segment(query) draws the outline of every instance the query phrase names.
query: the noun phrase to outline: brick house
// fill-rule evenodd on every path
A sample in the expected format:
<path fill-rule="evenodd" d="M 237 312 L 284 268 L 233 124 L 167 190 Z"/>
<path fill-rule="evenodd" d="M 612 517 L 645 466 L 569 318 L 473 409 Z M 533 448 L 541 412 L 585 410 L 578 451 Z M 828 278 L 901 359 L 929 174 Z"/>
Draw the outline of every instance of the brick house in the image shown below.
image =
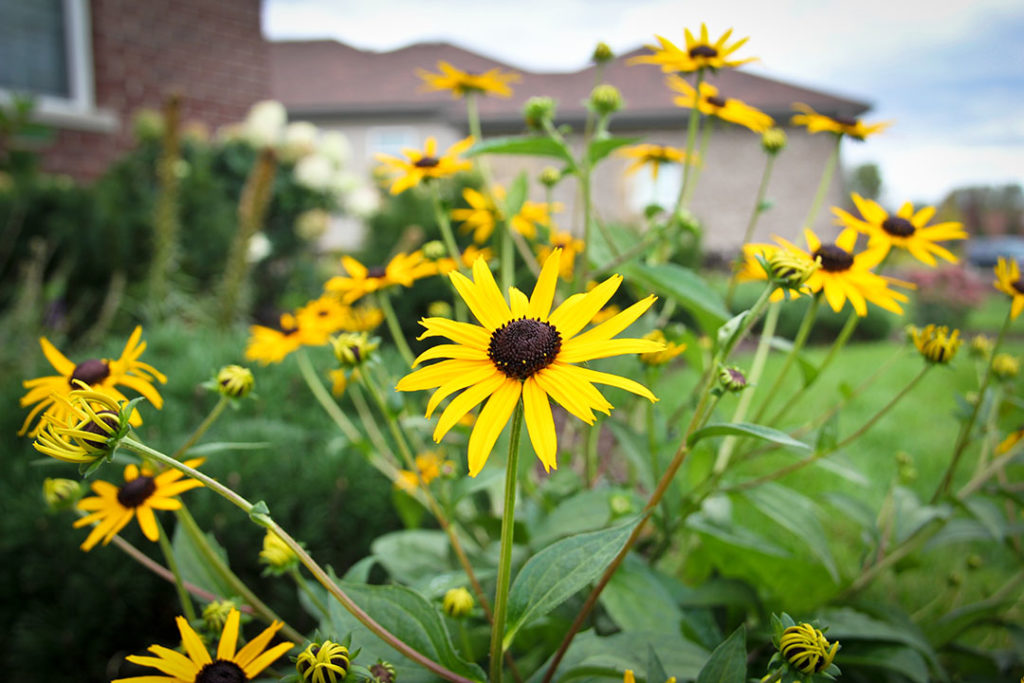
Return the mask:
<path fill-rule="evenodd" d="M 43 151 L 43 168 L 49 172 L 66 173 L 80 180 L 92 180 L 132 144 L 131 125 L 133 112 L 141 108 L 158 108 L 170 92 L 182 94 L 182 121 L 198 120 L 211 128 L 243 118 L 252 103 L 269 96 L 269 68 L 267 46 L 260 29 L 260 0 L 232 0 L 226 3 L 201 0 L 34 0 L 0 3 L 0 103 L 13 92 L 27 92 L 35 95 L 37 118 L 58 130 L 53 144 Z"/>
<path fill-rule="evenodd" d="M 557 124 L 570 124 L 576 132 L 583 129 L 586 113 L 583 105 L 595 83 L 594 66 L 568 73 L 530 73 L 447 43 L 423 43 L 384 53 L 361 50 L 332 40 L 272 42 L 269 46 L 272 96 L 285 104 L 292 120 L 304 119 L 346 133 L 353 146 L 353 170 L 369 172 L 376 152 L 396 153 L 403 147 L 418 147 L 428 135 L 437 137 L 441 149 L 468 134 L 464 102 L 445 92 L 424 92 L 417 68 L 437 72 L 437 61 L 444 60 L 465 71 L 482 72 L 495 67 L 522 74 L 511 98 L 484 97 L 479 104 L 484 136 L 523 134 L 522 106 L 530 96 L 547 95 L 558 100 Z M 691 207 L 705 224 L 704 244 L 707 250 L 727 252 L 739 245 L 765 164 L 759 136 L 741 127 L 717 121 Z M 605 81 L 619 87 L 627 106 L 612 119 L 612 134 L 643 137 L 645 141 L 684 147 L 687 110 L 676 107 L 659 68 L 645 65 L 627 66 L 626 60 L 640 51 L 619 57 L 605 67 Z M 797 237 L 835 139 L 830 136 L 788 128 L 789 145 L 776 162 L 768 195 L 776 206 L 761 217 L 756 238 L 767 239 L 771 233 Z M 725 70 L 710 78 L 724 96 L 737 98 L 773 116 L 781 126 L 787 126 L 795 102 L 804 102 L 823 114 L 859 116 L 869 108 L 864 103 L 736 70 Z M 600 216 L 611 221 L 638 221 L 645 205 L 655 198 L 669 205 L 681 181 L 680 168 L 663 168 L 656 185 L 646 171 L 626 177 L 627 160 L 613 157 L 595 173 L 593 196 Z M 549 161 L 506 156 L 492 164 L 498 182 L 508 183 L 523 169 L 534 179 Z M 563 182 L 556 189 L 556 198 L 568 207 L 555 221 L 579 229 L 578 211 L 574 211 L 575 182 Z M 827 201 L 841 203 L 841 174 L 837 174 Z M 816 227 L 828 232 L 832 221 L 824 210 Z M 533 182 L 533 199 L 540 199 L 540 187 Z"/>

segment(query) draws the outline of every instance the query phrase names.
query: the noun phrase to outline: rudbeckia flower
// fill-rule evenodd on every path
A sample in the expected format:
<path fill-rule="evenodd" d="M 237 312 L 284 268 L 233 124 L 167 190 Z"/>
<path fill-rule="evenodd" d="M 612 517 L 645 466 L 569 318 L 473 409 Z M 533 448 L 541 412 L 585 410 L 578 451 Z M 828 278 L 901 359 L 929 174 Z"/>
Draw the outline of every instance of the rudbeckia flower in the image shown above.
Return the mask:
<path fill-rule="evenodd" d="M 852 199 L 861 217 L 856 217 L 837 207 L 833 207 L 832 211 L 843 226 L 855 229 L 869 236 L 869 248 L 880 247 L 887 253 L 894 246 L 905 249 L 918 260 L 930 266 L 937 265 L 935 255 L 951 263 L 957 263 L 957 257 L 936 242 L 963 239 L 969 237 L 959 222 L 945 222 L 927 226 L 936 211 L 934 207 L 924 207 L 915 212 L 912 202 L 904 203 L 896 214 L 891 215 L 876 202 L 854 193 Z"/>
<path fill-rule="evenodd" d="M 67 400 L 73 388 L 72 381 L 77 380 L 85 383 L 90 389 L 107 395 L 117 401 L 128 401 L 117 387 L 123 386 L 138 392 L 158 409 L 162 407 L 162 397 L 154 386 L 155 382 L 166 383 L 166 377 L 150 365 L 138 360 L 146 348 L 146 342 L 141 341 L 142 327 L 137 325 L 118 359 L 88 359 L 77 364 L 69 360 L 50 342 L 43 336 L 39 341 L 44 354 L 58 374 L 24 381 L 23 386 L 30 391 L 19 400 L 22 407 L 34 405 L 19 431 L 19 436 L 29 433 L 31 437 L 36 437 L 43 427 L 43 421 L 39 422 L 29 431 L 32 421 L 41 413 L 62 423 L 67 421 L 71 411 Z M 130 422 L 134 427 L 142 424 L 141 417 L 136 410 L 131 417 Z"/>
<path fill-rule="evenodd" d="M 395 285 L 401 285 L 405 287 L 411 287 L 414 281 L 437 274 L 437 265 L 427 259 L 421 250 L 410 253 L 400 253 L 394 256 L 385 267 L 368 268 L 357 260 L 347 255 L 340 259 L 348 275 L 332 277 L 325 285 L 326 290 L 340 296 L 343 303 L 351 303 L 365 295 Z"/>
<path fill-rule="evenodd" d="M 81 499 L 77 505 L 78 509 L 91 513 L 75 521 L 73 527 L 78 528 L 96 523 L 94 528 L 81 546 L 82 551 L 90 551 L 100 540 L 105 545 L 136 516 L 145 537 L 154 542 L 159 541 L 159 530 L 153 510 L 173 510 L 181 508 L 181 502 L 174 497 L 194 487 L 201 487 L 202 483 L 194 479 L 181 480 L 183 474 L 179 470 L 170 469 L 158 474 L 130 463 L 124 470 L 124 484 L 119 487 L 103 480 L 93 481 L 91 488 L 97 495 Z M 204 459 L 199 458 L 185 461 L 188 467 L 197 467 Z"/>
<path fill-rule="evenodd" d="M 810 106 L 800 103 L 796 103 L 792 107 L 803 113 L 792 116 L 791 124 L 805 126 L 810 134 L 824 131 L 833 133 L 841 136 L 845 135 L 858 140 L 863 140 L 868 136 L 880 132 L 889 126 L 891 122 L 883 122 L 868 125 L 853 117 L 831 116 L 817 113 Z"/>
<path fill-rule="evenodd" d="M 449 177 L 461 171 L 471 170 L 472 162 L 456 158 L 473 144 L 474 138 L 470 136 L 452 145 L 443 156 L 437 156 L 437 143 L 435 137 L 428 137 L 423 151 L 406 147 L 402 150 L 407 159 L 384 154 L 377 154 L 376 159 L 382 163 L 388 171 L 400 174 L 391 186 L 390 193 L 395 196 L 427 179 Z"/>
<path fill-rule="evenodd" d="M 584 242 L 566 231 L 554 231 L 550 236 L 551 245 L 541 245 L 537 247 L 538 261 L 545 262 L 557 251 L 561 252 L 560 258 L 559 273 L 563 280 L 570 281 L 573 277 L 575 261 L 578 254 L 582 252 L 585 246 Z"/>
<path fill-rule="evenodd" d="M 1011 318 L 1015 319 L 1024 308 L 1024 282 L 1021 278 L 1019 267 L 1016 261 L 1000 257 L 994 271 L 996 279 L 993 285 L 997 290 L 1007 294 L 1012 298 L 1011 311 Z"/>
<path fill-rule="evenodd" d="M 167 675 L 150 675 L 117 679 L 111 683 L 182 683 L 243 682 L 252 680 L 295 645 L 290 642 L 280 643 L 267 650 L 267 645 L 282 626 L 281 622 L 274 621 L 271 625 L 240 649 L 236 649 L 239 632 L 240 613 L 233 608 L 228 615 L 222 631 L 215 658 L 211 657 L 199 635 L 193 630 L 184 617 L 178 616 L 176 620 L 185 654 L 159 645 L 153 645 L 148 648 L 154 656 L 129 655 L 126 659 L 133 663 L 154 668 Z"/>
<path fill-rule="evenodd" d="M 472 188 L 465 188 L 462 195 L 470 207 L 451 210 L 452 218 L 463 223 L 460 229 L 464 232 L 473 232 L 473 241 L 479 244 L 486 242 L 493 232 L 497 223 L 505 219 L 492 198 Z M 511 228 L 530 239 L 536 238 L 536 225 L 549 226 L 551 222 L 550 213 L 562 211 L 562 205 L 556 202 L 551 205 L 525 200 L 517 213 L 510 221 Z M 496 185 L 491 190 L 493 197 L 499 201 L 505 201 L 506 193 L 504 187 Z"/>
<path fill-rule="evenodd" d="M 693 87 L 683 79 L 676 75 L 666 77 L 666 84 L 681 95 L 673 99 L 677 107 L 693 109 L 695 108 L 703 114 L 716 117 L 729 122 L 746 127 L 754 132 L 761 133 L 774 126 L 774 119 L 759 110 L 736 99 L 720 97 L 717 87 L 704 82 L 700 83 L 699 96 Z"/>
<path fill-rule="evenodd" d="M 665 145 L 651 144 L 644 143 L 623 148 L 617 151 L 617 155 L 634 160 L 626 169 L 626 175 L 635 173 L 645 166 L 650 166 L 652 180 L 657 180 L 661 164 L 685 164 L 687 156 L 685 150 Z"/>
<path fill-rule="evenodd" d="M 417 70 L 417 74 L 425 81 L 425 89 L 429 91 L 450 90 L 454 98 L 460 98 L 469 93 L 489 94 L 504 97 L 509 97 L 513 94 L 507 83 L 518 82 L 520 78 L 518 74 L 510 72 L 502 72 L 500 68 L 495 68 L 479 74 L 463 71 L 444 61 L 438 61 L 438 67 L 441 73 L 437 74 L 421 69 Z"/>
<path fill-rule="evenodd" d="M 594 409 L 607 414 L 612 407 L 593 384 L 616 386 L 654 401 L 658 399 L 645 387 L 632 380 L 577 365 L 586 361 L 629 353 L 646 353 L 663 349 L 663 344 L 645 339 L 612 339 L 645 312 L 656 299 L 651 294 L 608 321 L 580 333 L 620 286 L 623 278 L 615 274 L 588 293 L 573 295 L 552 311 L 561 254 L 557 249 L 544 263 L 531 297 L 512 287 L 506 302 L 484 260 L 474 262 L 472 280 L 455 271 L 449 277 L 480 325 L 457 322 L 442 318 L 428 318 L 420 321 L 426 330 L 421 337 L 445 336 L 454 343 L 438 345 L 421 354 L 414 365 L 433 359 L 445 359 L 401 378 L 396 388 L 400 391 L 436 390 L 429 400 L 426 413 L 428 418 L 444 398 L 462 391 L 444 410 L 432 436 L 438 442 L 466 413 L 488 398 L 477 419 L 468 443 L 468 473 L 475 477 L 482 469 L 498 437 L 521 399 L 526 425 L 536 454 L 547 470 L 557 467 L 557 443 L 549 396 L 575 416 L 591 425 L 595 420 Z"/>
<path fill-rule="evenodd" d="M 488 247 L 481 249 L 473 245 L 469 245 L 461 252 L 461 258 L 462 266 L 468 269 L 471 268 L 473 263 L 479 258 L 490 262 L 495 256 L 494 251 Z M 455 270 L 459 267 L 454 259 L 448 257 L 438 259 L 435 263 L 439 273 L 445 275 Z"/>
<path fill-rule="evenodd" d="M 731 45 L 727 44 L 733 29 L 727 30 L 716 42 L 710 40 L 706 25 L 702 23 L 699 39 L 694 37 L 688 29 L 684 29 L 686 43 L 684 51 L 667 39 L 656 35 L 660 46 L 646 45 L 654 54 L 635 57 L 629 60 L 629 64 L 652 64 L 659 65 L 664 73 L 691 72 L 706 68 L 713 70 L 725 67 L 735 67 L 756 60 L 756 58 L 729 61 L 728 57 L 746 43 L 748 38 L 739 39 Z"/>

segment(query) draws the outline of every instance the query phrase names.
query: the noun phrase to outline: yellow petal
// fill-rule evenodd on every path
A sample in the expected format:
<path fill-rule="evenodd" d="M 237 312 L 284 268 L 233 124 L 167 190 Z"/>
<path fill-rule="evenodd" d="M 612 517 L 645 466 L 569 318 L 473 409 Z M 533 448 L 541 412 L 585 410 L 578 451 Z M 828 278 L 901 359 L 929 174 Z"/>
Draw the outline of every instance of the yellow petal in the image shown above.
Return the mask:
<path fill-rule="evenodd" d="M 482 365 L 493 367 L 490 361 L 457 360 L 446 360 L 417 370 L 403 377 L 396 386 L 396 391 L 416 391 L 438 387 L 458 377 L 464 373 L 478 368 Z"/>
<path fill-rule="evenodd" d="M 418 356 L 413 363 L 413 368 L 426 360 L 443 359 L 482 360 L 487 360 L 488 357 L 486 351 L 478 348 L 469 347 L 458 344 L 440 344 L 429 349 Z"/>
<path fill-rule="evenodd" d="M 558 279 L 561 259 L 561 248 L 555 248 L 545 261 L 530 298 L 529 307 L 529 316 L 541 320 L 545 320 L 550 312 Z"/>
<path fill-rule="evenodd" d="M 511 287 L 509 291 L 511 314 L 513 318 L 521 318 L 528 315 L 529 301 L 525 294 L 516 287 Z"/>
<path fill-rule="evenodd" d="M 524 380 L 523 387 L 524 416 L 531 442 L 538 457 L 547 471 L 557 467 L 557 439 L 551 410 L 547 395 L 533 376 Z"/>
<path fill-rule="evenodd" d="M 184 617 L 179 616 L 175 619 L 182 638 L 182 643 L 190 659 L 201 667 L 206 664 L 211 663 L 211 659 L 208 652 L 199 637 L 191 627 Z"/>
<path fill-rule="evenodd" d="M 483 467 L 498 437 L 508 421 L 520 397 L 522 384 L 518 380 L 511 378 L 504 378 L 502 384 L 496 389 L 479 414 L 468 444 L 468 472 L 471 477 L 475 477 Z"/>
<path fill-rule="evenodd" d="M 577 366 L 566 365 L 560 367 L 576 381 L 580 380 L 617 387 L 641 396 L 653 402 L 658 400 L 648 388 L 639 383 L 632 380 L 615 375 Z"/>
<path fill-rule="evenodd" d="M 281 627 L 282 623 L 274 620 L 271 625 L 250 641 L 240 650 L 236 654 L 234 662 L 245 670 L 261 653 Z"/>
<path fill-rule="evenodd" d="M 448 405 L 442 414 L 434 431 L 433 436 L 435 442 L 439 442 L 454 424 L 489 395 L 499 388 L 507 378 L 503 373 L 496 372 L 485 380 L 468 388 Z"/>
<path fill-rule="evenodd" d="M 552 313 L 549 322 L 556 327 L 562 336 L 563 343 L 580 331 L 607 302 L 618 288 L 622 281 L 622 277 L 618 275 L 613 275 L 597 286 L 583 297 L 574 302 L 567 300 Z"/>
<path fill-rule="evenodd" d="M 489 362 L 475 369 L 463 372 L 438 388 L 431 396 L 428 403 L 425 417 L 429 418 L 443 399 L 455 392 L 483 381 L 493 374 L 499 374 L 498 370 Z"/>
<path fill-rule="evenodd" d="M 657 299 L 655 295 L 650 295 L 644 299 L 635 303 L 610 319 L 573 338 L 569 343 L 563 345 L 563 349 L 567 349 L 568 344 L 581 343 L 612 338 L 627 328 L 641 316 Z"/>
<path fill-rule="evenodd" d="M 430 337 L 439 336 L 444 336 L 455 342 L 463 345 L 487 350 L 490 339 L 490 334 L 488 330 L 476 325 L 454 321 L 443 318 L 434 317 L 422 319 L 419 323 L 427 330 L 418 337 L 419 340 Z"/>
<path fill-rule="evenodd" d="M 231 609 L 224 625 L 219 642 L 217 652 L 217 658 L 224 660 L 232 660 L 236 651 L 236 646 L 239 629 L 240 614 L 237 610 Z"/>

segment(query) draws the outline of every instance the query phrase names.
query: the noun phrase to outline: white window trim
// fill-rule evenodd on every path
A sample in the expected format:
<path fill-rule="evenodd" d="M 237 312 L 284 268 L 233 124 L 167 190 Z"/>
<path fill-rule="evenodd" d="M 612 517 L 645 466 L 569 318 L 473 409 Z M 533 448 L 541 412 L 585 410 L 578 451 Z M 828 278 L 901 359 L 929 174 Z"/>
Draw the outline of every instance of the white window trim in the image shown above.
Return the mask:
<path fill-rule="evenodd" d="M 372 126 L 367 131 L 365 156 L 369 159 L 373 159 L 375 154 L 381 150 L 377 149 L 380 136 L 385 133 L 401 133 L 409 138 L 412 142 L 407 146 L 412 147 L 416 147 L 420 144 L 422 136 L 419 130 L 416 126 L 408 125 L 387 125 L 383 126 Z"/>
<path fill-rule="evenodd" d="M 95 101 L 91 24 L 88 0 L 63 0 L 65 23 L 65 43 L 67 51 L 70 97 L 66 98 L 49 95 L 32 95 L 35 102 L 33 117 L 38 122 L 63 128 L 70 128 L 96 132 L 112 132 L 118 130 L 119 118 L 113 111 L 97 109 Z M 8 90 L 0 88 L 0 104 L 7 105 L 13 100 L 13 94 Z"/>

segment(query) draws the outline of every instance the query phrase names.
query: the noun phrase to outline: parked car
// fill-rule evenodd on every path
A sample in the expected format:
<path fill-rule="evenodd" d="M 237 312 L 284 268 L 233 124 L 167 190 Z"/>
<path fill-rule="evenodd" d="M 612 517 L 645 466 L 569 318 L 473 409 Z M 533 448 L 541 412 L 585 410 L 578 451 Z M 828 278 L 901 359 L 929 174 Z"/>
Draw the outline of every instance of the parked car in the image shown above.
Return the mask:
<path fill-rule="evenodd" d="M 974 237 L 967 241 L 967 261 L 974 266 L 984 268 L 990 268 L 996 265 L 1000 256 L 1014 260 L 1020 263 L 1024 263 L 1024 237 L 1012 236 L 1000 236 L 996 237 Z"/>

